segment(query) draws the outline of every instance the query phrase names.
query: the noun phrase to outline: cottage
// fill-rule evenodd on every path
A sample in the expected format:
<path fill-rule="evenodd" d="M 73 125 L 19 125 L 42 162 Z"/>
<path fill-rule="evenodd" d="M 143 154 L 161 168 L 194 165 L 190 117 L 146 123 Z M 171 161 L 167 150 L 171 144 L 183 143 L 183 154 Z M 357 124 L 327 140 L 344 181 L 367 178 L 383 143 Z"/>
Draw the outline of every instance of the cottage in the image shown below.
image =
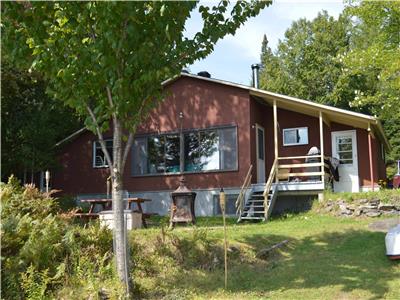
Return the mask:
<path fill-rule="evenodd" d="M 157 106 L 138 129 L 124 175 L 125 189 L 130 196 L 149 198 L 154 200 L 145 204 L 145 210 L 167 215 L 170 204 L 170 193 L 178 186 L 180 177 L 184 176 L 188 186 L 197 193 L 196 204 L 196 214 L 206 216 L 219 214 L 218 193 L 221 186 L 226 190 L 228 202 L 228 213 L 236 214 L 235 204 L 239 194 L 238 210 L 243 218 L 267 218 L 272 210 L 298 206 L 302 197 L 321 195 L 324 189 L 331 188 L 335 191 L 359 192 L 378 188 L 378 181 L 385 178 L 385 151 L 390 147 L 379 121 L 375 117 L 270 92 L 252 87 L 211 78 L 208 73 L 204 72 L 199 75 L 184 73 L 163 83 L 169 93 L 166 99 Z M 91 197 L 106 193 L 106 181 L 109 174 L 102 151 L 95 135 L 86 130 L 81 130 L 59 143 L 61 168 L 54 173 L 52 186 L 78 198 Z M 108 148 L 112 149 L 112 137 L 106 135 Z M 256 83 L 257 68 L 253 68 L 254 74 Z"/>

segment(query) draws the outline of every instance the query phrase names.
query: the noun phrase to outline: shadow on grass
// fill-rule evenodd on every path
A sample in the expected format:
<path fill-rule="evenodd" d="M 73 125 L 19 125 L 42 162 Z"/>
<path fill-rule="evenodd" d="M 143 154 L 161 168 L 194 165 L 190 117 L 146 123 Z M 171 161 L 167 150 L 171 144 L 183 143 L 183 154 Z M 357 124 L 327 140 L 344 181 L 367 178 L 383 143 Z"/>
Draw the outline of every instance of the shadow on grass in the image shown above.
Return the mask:
<path fill-rule="evenodd" d="M 300 239 L 295 239 L 285 236 L 256 234 L 247 236 L 238 242 L 246 244 L 256 252 L 275 243 L 286 239 L 290 241 L 289 246 L 282 249 L 280 255 L 266 260 L 256 260 L 252 263 L 242 263 L 233 261 L 229 267 L 229 292 L 248 292 L 265 294 L 269 292 L 302 289 L 315 289 L 333 286 L 338 286 L 338 292 L 350 292 L 356 289 L 370 292 L 372 299 L 382 299 L 389 290 L 389 282 L 394 279 L 398 279 L 399 273 L 393 269 L 393 265 L 398 263 L 389 261 L 385 256 L 384 241 L 384 233 L 361 230 L 353 230 L 345 232 L 333 232 Z M 213 292 L 223 288 L 223 270 L 219 269 L 212 272 L 190 272 L 190 279 L 187 274 L 182 274 L 174 278 L 169 278 L 169 284 L 178 287 L 189 288 L 199 293 Z"/>

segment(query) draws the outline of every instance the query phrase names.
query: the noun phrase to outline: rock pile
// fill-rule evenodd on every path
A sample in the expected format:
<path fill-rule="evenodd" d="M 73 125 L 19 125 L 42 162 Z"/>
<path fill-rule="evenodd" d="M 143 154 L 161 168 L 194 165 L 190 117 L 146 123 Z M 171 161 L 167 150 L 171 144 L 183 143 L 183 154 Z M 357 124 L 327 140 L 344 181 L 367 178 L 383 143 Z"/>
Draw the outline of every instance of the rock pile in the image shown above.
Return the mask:
<path fill-rule="evenodd" d="M 362 216 L 373 217 L 377 217 L 383 215 L 400 215 L 400 205 L 391 204 L 383 203 L 378 199 L 371 199 L 373 200 L 364 199 L 354 200 L 353 202 L 349 203 L 341 199 L 334 201 L 330 199 L 324 204 L 322 211 L 329 213 L 333 213 L 338 216 L 354 216 L 358 217 Z"/>

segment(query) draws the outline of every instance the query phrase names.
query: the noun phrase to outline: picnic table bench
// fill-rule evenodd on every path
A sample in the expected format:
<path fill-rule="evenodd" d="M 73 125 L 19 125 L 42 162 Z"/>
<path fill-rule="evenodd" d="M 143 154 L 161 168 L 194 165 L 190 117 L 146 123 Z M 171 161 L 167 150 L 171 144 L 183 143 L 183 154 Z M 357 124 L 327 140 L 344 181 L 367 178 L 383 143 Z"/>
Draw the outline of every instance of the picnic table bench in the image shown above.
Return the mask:
<path fill-rule="evenodd" d="M 112 199 L 106 198 L 100 198 L 98 199 L 83 199 L 79 200 L 83 203 L 86 203 L 90 204 L 88 213 L 77 212 L 75 215 L 76 217 L 86 219 L 95 219 L 99 217 L 99 213 L 95 212 L 96 205 L 100 205 L 102 207 L 101 211 L 108 210 L 112 210 Z M 132 209 L 132 205 L 136 203 L 137 209 L 132 210 L 135 212 L 141 213 L 142 217 L 142 223 L 143 227 L 147 228 L 146 219 L 154 214 L 148 213 L 143 213 L 142 203 L 151 201 L 151 199 L 147 199 L 135 197 L 133 198 L 125 198 L 122 200 L 126 201 L 126 208 L 124 209 L 130 210 Z"/>

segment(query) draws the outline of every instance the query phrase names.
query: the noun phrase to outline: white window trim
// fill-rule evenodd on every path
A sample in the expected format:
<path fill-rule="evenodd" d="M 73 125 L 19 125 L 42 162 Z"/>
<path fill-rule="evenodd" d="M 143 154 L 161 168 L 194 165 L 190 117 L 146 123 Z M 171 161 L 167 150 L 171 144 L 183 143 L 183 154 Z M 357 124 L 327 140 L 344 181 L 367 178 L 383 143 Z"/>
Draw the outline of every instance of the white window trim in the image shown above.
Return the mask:
<path fill-rule="evenodd" d="M 100 146 L 100 150 L 101 148 L 100 141 L 98 140 L 94 140 L 92 144 L 92 167 L 95 168 L 105 168 L 109 167 L 106 161 L 105 156 L 104 158 L 104 162 L 102 166 L 97 166 L 96 163 L 96 144 L 98 143 Z M 107 143 L 109 141 L 113 141 L 113 139 L 105 139 L 104 142 Z"/>
<path fill-rule="evenodd" d="M 308 131 L 308 127 L 298 127 L 294 128 L 287 128 L 283 129 L 282 138 L 283 146 L 292 146 L 307 145 L 309 144 Z M 307 142 L 305 143 L 285 143 L 285 132 L 293 130 L 298 130 L 301 129 L 306 129 L 307 133 Z"/>

